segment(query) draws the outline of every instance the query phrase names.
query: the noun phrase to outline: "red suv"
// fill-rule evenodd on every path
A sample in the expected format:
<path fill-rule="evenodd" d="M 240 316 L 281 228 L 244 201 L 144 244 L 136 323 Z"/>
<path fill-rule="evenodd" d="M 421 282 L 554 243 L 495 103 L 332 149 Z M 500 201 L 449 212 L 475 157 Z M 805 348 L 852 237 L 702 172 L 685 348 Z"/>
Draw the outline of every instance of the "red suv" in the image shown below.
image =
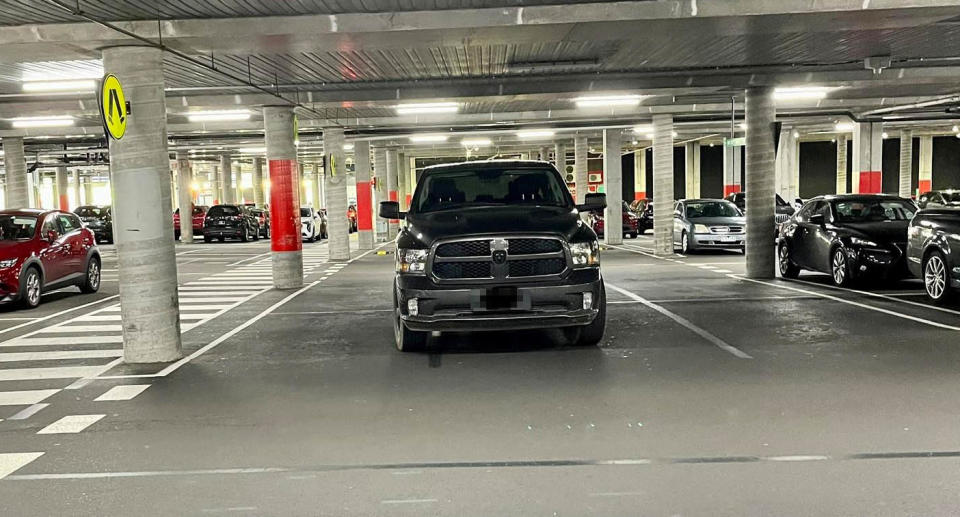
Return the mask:
<path fill-rule="evenodd" d="M 205 206 L 195 206 L 193 208 L 192 222 L 194 236 L 201 236 L 203 233 L 204 223 L 205 217 L 209 207 Z M 174 226 L 175 240 L 180 239 L 180 209 L 178 208 L 174 213 L 173 218 Z"/>
<path fill-rule="evenodd" d="M 37 209 L 0 210 L 0 303 L 19 301 L 29 309 L 38 306 L 43 292 L 75 284 L 83 293 L 94 293 L 100 288 L 101 262 L 93 231 L 83 226 L 76 214 L 61 211 Z"/>

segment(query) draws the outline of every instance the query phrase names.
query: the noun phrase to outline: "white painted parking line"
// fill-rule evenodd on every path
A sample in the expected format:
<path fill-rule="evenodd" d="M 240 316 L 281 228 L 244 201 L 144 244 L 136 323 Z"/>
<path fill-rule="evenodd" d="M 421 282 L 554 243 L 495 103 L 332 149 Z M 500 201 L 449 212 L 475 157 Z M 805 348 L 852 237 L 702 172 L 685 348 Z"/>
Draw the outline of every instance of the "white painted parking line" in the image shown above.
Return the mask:
<path fill-rule="evenodd" d="M 23 405 L 30 405 L 39 403 L 60 391 L 59 389 L 44 389 L 40 390 L 10 391 L 4 392 L 0 392 L 0 406 Z"/>
<path fill-rule="evenodd" d="M 63 367 L 35 368 L 5 369 L 0 371 L 0 381 L 21 380 L 32 380 L 92 377 L 98 375 L 104 371 L 103 366 L 65 366 Z"/>
<path fill-rule="evenodd" d="M 36 403 L 22 410 L 9 418 L 9 420 L 25 420 L 36 414 L 50 405 L 51 404 L 45 403 Z"/>
<path fill-rule="evenodd" d="M 152 385 L 148 384 L 134 384 L 132 385 L 126 385 L 114 386 L 94 400 L 97 401 L 124 401 L 133 399 Z"/>
<path fill-rule="evenodd" d="M 631 299 L 639 302 L 671 319 L 723 350 L 741 359 L 752 359 L 752 356 L 729 344 L 686 319 L 629 291 L 605 282 L 605 286 Z"/>
<path fill-rule="evenodd" d="M 26 453 L 0 453 L 0 480 L 13 473 L 32 462 L 44 454 L 43 452 L 28 452 Z"/>
<path fill-rule="evenodd" d="M 264 289 L 263 287 L 241 286 L 231 286 L 227 285 L 215 286 L 179 286 L 178 291 L 216 291 L 220 292 L 229 291 L 260 291 Z"/>
<path fill-rule="evenodd" d="M 212 294 L 210 293 L 205 293 L 199 297 L 188 297 L 178 299 L 182 307 L 185 304 L 206 303 L 229 302 L 239 302 L 245 300 L 247 297 L 205 297 L 206 294 Z"/>
<path fill-rule="evenodd" d="M 60 351 L 26 352 L 0 353 L 0 363 L 6 362 L 29 361 L 55 360 L 70 359 L 105 358 L 113 358 L 122 356 L 122 350 L 78 350 Z"/>
<path fill-rule="evenodd" d="M 65 416 L 40 430 L 36 434 L 73 434 L 81 432 L 106 416 L 105 414 L 92 414 L 90 415 L 71 415 Z"/>
<path fill-rule="evenodd" d="M 120 295 L 114 295 L 105 298 L 74 307 L 63 310 L 28 322 L 3 329 L 0 329 L 0 334 L 9 332 L 43 321 L 58 317 L 70 312 L 74 311 L 111 300 L 116 298 Z"/>
<path fill-rule="evenodd" d="M 731 270 L 721 269 L 715 269 L 714 272 L 724 274 L 728 273 L 732 273 L 732 271 Z"/>
<path fill-rule="evenodd" d="M 412 504 L 424 504 L 435 503 L 439 501 L 436 499 L 405 499 L 399 500 L 382 500 L 380 504 L 389 505 Z"/>
<path fill-rule="evenodd" d="M 839 287 L 827 284 L 821 284 L 804 280 L 795 279 L 790 282 L 802 283 L 813 286 L 822 287 L 835 290 L 846 291 L 866 296 L 888 300 L 894 302 L 952 314 L 956 315 L 960 315 L 960 311 L 955 310 L 930 304 L 901 299 L 889 294 L 853 289 Z M 922 290 L 919 292 L 914 292 L 915 295 L 924 295 Z"/>
<path fill-rule="evenodd" d="M 122 343 L 122 336 L 118 335 L 113 335 L 109 336 L 82 336 L 60 337 L 28 337 L 16 338 L 0 343 L 0 347 L 40 346 L 68 346 L 78 344 L 97 344 Z"/>
<path fill-rule="evenodd" d="M 37 333 L 63 333 L 76 332 L 80 333 L 85 332 L 122 332 L 122 325 L 61 325 L 59 326 L 49 327 L 41 330 Z"/>

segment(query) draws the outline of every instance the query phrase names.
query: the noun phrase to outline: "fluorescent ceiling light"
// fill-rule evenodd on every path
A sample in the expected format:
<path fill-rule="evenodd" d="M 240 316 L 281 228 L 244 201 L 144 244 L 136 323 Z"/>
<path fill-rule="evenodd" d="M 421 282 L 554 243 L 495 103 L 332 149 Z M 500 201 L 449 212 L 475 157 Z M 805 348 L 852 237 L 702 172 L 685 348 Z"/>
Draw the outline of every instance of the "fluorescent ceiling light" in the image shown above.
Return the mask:
<path fill-rule="evenodd" d="M 249 120 L 251 116 L 251 112 L 244 110 L 223 110 L 219 111 L 201 111 L 186 113 L 187 117 L 190 122 L 204 122 L 227 121 L 234 121 Z"/>
<path fill-rule="evenodd" d="M 882 132 L 882 138 L 885 139 L 889 138 L 889 134 L 886 132 Z"/>
<path fill-rule="evenodd" d="M 255 147 L 253 148 L 242 148 L 237 151 L 243 154 L 263 154 L 267 151 L 265 147 Z"/>
<path fill-rule="evenodd" d="M 346 143 L 348 144 L 344 144 L 344 150 L 347 151 L 352 151 L 355 149 L 355 145 L 351 143 Z M 314 146 L 315 147 L 303 147 L 306 148 L 318 148 Z"/>
<path fill-rule="evenodd" d="M 578 108 L 608 107 L 623 106 L 638 106 L 643 97 L 639 95 L 606 95 L 604 96 L 582 96 L 573 99 Z"/>
<path fill-rule="evenodd" d="M 456 113 L 460 106 L 455 102 L 438 102 L 436 103 L 424 103 L 402 104 L 395 106 L 397 113 L 401 115 L 408 114 L 426 114 L 449 113 Z"/>
<path fill-rule="evenodd" d="M 745 131 L 747 128 L 747 124 L 744 122 L 742 122 L 738 125 L 739 129 L 740 129 Z"/>
<path fill-rule="evenodd" d="M 415 135 L 410 137 L 410 140 L 415 143 L 429 143 L 446 142 L 449 136 L 445 135 Z"/>
<path fill-rule="evenodd" d="M 468 147 L 479 147 L 490 146 L 493 142 L 488 138 L 473 138 L 471 139 L 463 139 L 461 142 L 463 146 Z"/>
<path fill-rule="evenodd" d="M 833 89 L 828 87 L 809 86 L 807 87 L 794 87 L 776 88 L 774 92 L 774 98 L 777 100 L 813 100 L 825 98 L 827 93 Z"/>
<path fill-rule="evenodd" d="M 44 81 L 36 82 L 26 82 L 21 85 L 24 92 L 93 92 L 96 88 L 96 81 L 87 79 L 85 80 Z"/>
<path fill-rule="evenodd" d="M 516 133 L 516 137 L 523 139 L 528 139 L 549 138 L 554 136 L 556 132 L 549 130 L 529 130 L 525 131 L 521 131 Z"/>
<path fill-rule="evenodd" d="M 56 117 L 37 117 L 12 119 L 12 128 L 32 128 L 55 127 L 73 126 L 75 121 L 74 121 L 73 117 L 65 116 L 60 116 Z"/>
<path fill-rule="evenodd" d="M 960 132 L 960 126 L 956 125 L 955 125 L 953 126 L 952 127 L 952 132 L 956 133 Z"/>
<path fill-rule="evenodd" d="M 25 82 L 46 81 L 58 81 L 88 79 L 99 80 L 104 74 L 102 60 L 83 60 L 53 61 L 26 63 L 22 64 L 21 81 Z"/>
<path fill-rule="evenodd" d="M 636 133 L 648 134 L 652 134 L 653 130 L 653 126 L 649 124 L 639 125 L 634 127 L 633 130 Z"/>
<path fill-rule="evenodd" d="M 835 125 L 835 130 L 839 132 L 850 132 L 854 130 L 854 124 L 849 122 L 837 122 Z"/>

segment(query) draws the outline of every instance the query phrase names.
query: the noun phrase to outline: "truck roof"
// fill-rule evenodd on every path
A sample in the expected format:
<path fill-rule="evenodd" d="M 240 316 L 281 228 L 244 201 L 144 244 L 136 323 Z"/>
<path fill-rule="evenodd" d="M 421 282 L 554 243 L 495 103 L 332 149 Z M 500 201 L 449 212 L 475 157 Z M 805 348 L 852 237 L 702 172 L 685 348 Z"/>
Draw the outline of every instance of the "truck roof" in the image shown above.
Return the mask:
<path fill-rule="evenodd" d="M 534 169 L 550 168 L 555 170 L 555 167 L 549 162 L 537 160 L 475 160 L 477 161 L 459 162 L 429 166 L 424 168 L 422 173 L 427 174 L 439 172 L 454 171 L 461 171 L 495 169 L 501 169 L 507 167 L 517 169 L 521 169 L 525 168 Z"/>

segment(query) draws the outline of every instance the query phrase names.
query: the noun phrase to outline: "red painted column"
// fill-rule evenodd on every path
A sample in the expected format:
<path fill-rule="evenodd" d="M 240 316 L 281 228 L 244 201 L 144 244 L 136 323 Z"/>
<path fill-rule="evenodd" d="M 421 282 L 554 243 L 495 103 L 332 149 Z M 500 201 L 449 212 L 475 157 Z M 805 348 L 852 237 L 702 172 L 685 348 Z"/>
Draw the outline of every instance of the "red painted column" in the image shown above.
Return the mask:
<path fill-rule="evenodd" d="M 371 170 L 371 162 L 369 141 L 357 140 L 354 144 L 354 157 L 356 186 L 358 249 L 363 250 L 373 249 L 375 241 L 373 218 L 373 184 Z"/>
<path fill-rule="evenodd" d="M 292 108 L 285 106 L 281 107 L 267 106 L 264 110 L 264 118 L 268 168 L 270 183 L 270 205 L 272 266 L 274 286 L 279 289 L 295 289 L 303 286 L 303 271 L 300 214 L 300 181 L 295 144 L 294 124 L 294 116 Z"/>

